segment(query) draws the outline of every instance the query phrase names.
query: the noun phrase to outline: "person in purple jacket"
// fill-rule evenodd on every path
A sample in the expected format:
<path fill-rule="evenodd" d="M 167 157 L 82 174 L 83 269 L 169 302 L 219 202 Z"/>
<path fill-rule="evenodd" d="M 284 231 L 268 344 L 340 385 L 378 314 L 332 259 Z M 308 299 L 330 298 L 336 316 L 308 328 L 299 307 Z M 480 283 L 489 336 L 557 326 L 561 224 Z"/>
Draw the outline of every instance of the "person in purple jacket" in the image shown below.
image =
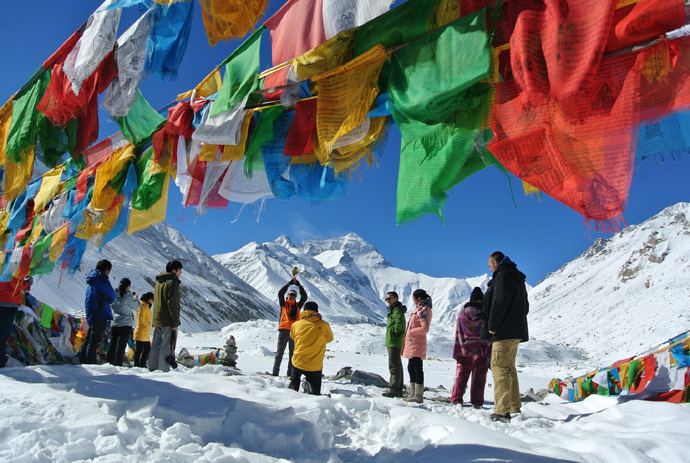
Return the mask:
<path fill-rule="evenodd" d="M 91 270 L 87 276 L 86 280 L 88 285 L 86 292 L 85 306 L 86 318 L 88 325 L 88 332 L 78 356 L 79 359 L 82 364 L 97 364 L 97 350 L 105 335 L 108 323 L 113 317 L 112 310 L 110 304 L 116 301 L 116 294 L 109 280 L 109 275 L 113 265 L 107 260 L 102 260 L 97 263 L 95 270 Z"/>
<path fill-rule="evenodd" d="M 482 290 L 476 286 L 471 293 L 470 301 L 464 305 L 459 314 L 456 329 L 453 357 L 457 362 L 455 383 L 452 390 L 451 403 L 456 404 L 463 404 L 463 396 L 466 390 L 468 381 L 471 374 L 472 380 L 470 391 L 470 401 L 473 406 L 478 409 L 484 405 L 484 391 L 487 373 L 491 355 L 491 342 L 480 341 L 482 324 L 481 315 L 482 300 L 484 296 Z"/>

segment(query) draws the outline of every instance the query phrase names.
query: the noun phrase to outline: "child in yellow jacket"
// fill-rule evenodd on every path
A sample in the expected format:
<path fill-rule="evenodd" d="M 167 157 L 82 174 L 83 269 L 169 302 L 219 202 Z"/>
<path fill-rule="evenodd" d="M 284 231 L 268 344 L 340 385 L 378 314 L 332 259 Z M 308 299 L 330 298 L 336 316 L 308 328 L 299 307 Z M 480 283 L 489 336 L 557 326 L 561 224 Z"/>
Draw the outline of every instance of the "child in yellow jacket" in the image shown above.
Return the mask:
<path fill-rule="evenodd" d="M 135 342 L 134 367 L 146 367 L 148 358 L 151 348 L 150 337 L 152 322 L 152 316 L 151 309 L 154 297 L 153 293 L 150 292 L 145 294 L 141 297 L 141 308 L 136 312 L 137 323 L 133 337 Z"/>
<path fill-rule="evenodd" d="M 326 350 L 326 344 L 333 340 L 333 335 L 329 324 L 323 320 L 318 311 L 318 305 L 314 302 L 308 302 L 304 305 L 304 309 L 300 316 L 300 320 L 293 324 L 290 331 L 290 335 L 295 345 L 292 363 L 293 365 L 290 384 L 291 389 L 298 391 L 302 374 L 304 374 L 305 378 L 311 389 L 311 394 L 320 395 L 323 365 L 323 361 Z"/>

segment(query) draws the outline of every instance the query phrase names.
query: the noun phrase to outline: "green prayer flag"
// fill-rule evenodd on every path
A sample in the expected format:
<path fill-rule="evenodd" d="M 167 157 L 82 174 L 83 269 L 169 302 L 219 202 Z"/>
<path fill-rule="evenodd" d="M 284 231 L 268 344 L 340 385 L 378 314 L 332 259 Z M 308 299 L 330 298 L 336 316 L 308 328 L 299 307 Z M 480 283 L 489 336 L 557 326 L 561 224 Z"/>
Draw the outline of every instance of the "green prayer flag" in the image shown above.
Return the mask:
<path fill-rule="evenodd" d="M 153 146 L 147 150 L 135 164 L 135 168 L 139 187 L 132 192 L 132 208 L 139 210 L 147 210 L 155 204 L 161 197 L 167 172 L 163 172 L 153 175 L 149 175 L 154 153 Z"/>
<path fill-rule="evenodd" d="M 355 58 L 381 43 L 384 47 L 389 48 L 407 43 L 438 27 L 436 17 L 438 0 L 409 0 L 360 26 L 357 33 L 354 51 Z"/>
<path fill-rule="evenodd" d="M 274 132 L 273 128 L 275 120 L 282 115 L 285 109 L 282 105 L 276 105 L 265 109 L 260 112 L 256 125 L 250 139 L 245 160 L 245 173 L 247 178 L 251 178 L 254 169 L 265 170 L 260 147 L 274 140 Z"/>
<path fill-rule="evenodd" d="M 54 312 L 53 308 L 44 303 L 40 303 L 42 304 L 42 312 L 41 319 L 40 323 L 43 328 L 50 329 L 52 326 L 52 321 Z"/>
<path fill-rule="evenodd" d="M 166 123 L 166 119 L 157 112 L 144 98 L 140 90 L 137 90 L 137 96 L 127 116 L 121 117 L 116 117 L 115 120 L 119 126 L 123 135 L 129 142 L 138 147 L 142 146 L 148 142 L 156 131 Z"/>
<path fill-rule="evenodd" d="M 210 118 L 231 109 L 241 102 L 247 94 L 259 89 L 259 73 L 260 59 L 261 37 L 267 26 L 261 26 L 224 61 L 225 69 L 222 86 L 210 110 Z"/>
<path fill-rule="evenodd" d="M 53 241 L 53 234 L 51 233 L 38 240 L 34 246 L 34 254 L 29 265 L 29 269 L 33 270 L 41 261 L 49 256 L 50 252 L 50 245 Z"/>
<path fill-rule="evenodd" d="M 45 71 L 41 67 L 31 79 L 33 82 L 25 88 L 21 94 L 13 99 L 12 116 L 5 154 L 6 158 L 11 158 L 14 163 L 21 163 L 28 148 L 35 146 L 39 131 L 46 116 L 35 108 L 41 100 L 50 82 L 51 76 L 50 71 Z"/>
<path fill-rule="evenodd" d="M 396 223 L 400 224 L 412 221 L 426 213 L 436 213 L 444 223 L 443 211 L 447 196 L 446 191 L 459 182 L 493 162 L 494 158 L 485 150 L 487 133 L 479 130 L 491 102 L 492 88 L 479 82 L 491 74 L 491 49 L 486 28 L 485 9 L 448 24 L 393 53 L 388 92 L 391 112 L 402 136 L 401 156 L 398 184 Z"/>
<path fill-rule="evenodd" d="M 582 390 L 587 392 L 591 394 L 595 394 L 596 392 L 595 387 L 593 381 L 591 377 L 587 377 L 582 383 Z"/>

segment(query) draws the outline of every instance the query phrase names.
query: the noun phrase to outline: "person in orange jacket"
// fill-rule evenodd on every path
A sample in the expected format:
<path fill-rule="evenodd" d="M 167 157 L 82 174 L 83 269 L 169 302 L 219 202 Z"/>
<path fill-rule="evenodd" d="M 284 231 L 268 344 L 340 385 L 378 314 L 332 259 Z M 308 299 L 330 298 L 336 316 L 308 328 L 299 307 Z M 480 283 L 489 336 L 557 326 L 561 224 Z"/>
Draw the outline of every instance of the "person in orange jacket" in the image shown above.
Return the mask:
<path fill-rule="evenodd" d="M 291 377 L 293 367 L 292 360 L 294 349 L 294 342 L 290 336 L 290 331 L 293 325 L 299 318 L 301 308 L 303 307 L 308 297 L 306 291 L 296 278 L 293 278 L 280 289 L 278 293 L 278 297 L 281 308 L 281 312 L 279 326 L 279 334 L 273 369 L 272 376 L 279 376 L 279 372 L 286 346 L 289 346 L 289 359 L 287 375 Z M 297 290 L 291 289 L 288 293 L 288 298 L 284 299 L 290 285 L 295 285 L 299 288 L 300 294 L 300 298 L 297 302 Z"/>
<path fill-rule="evenodd" d="M 320 395 L 323 365 L 326 349 L 326 344 L 332 342 L 334 338 L 329 323 L 323 321 L 321 316 L 318 312 L 318 303 L 309 301 L 304 307 L 304 311 L 300 316 L 300 320 L 294 323 L 291 328 L 290 335 L 295 345 L 292 370 L 289 388 L 298 391 L 302 374 L 310 387 L 310 393 L 314 395 Z"/>

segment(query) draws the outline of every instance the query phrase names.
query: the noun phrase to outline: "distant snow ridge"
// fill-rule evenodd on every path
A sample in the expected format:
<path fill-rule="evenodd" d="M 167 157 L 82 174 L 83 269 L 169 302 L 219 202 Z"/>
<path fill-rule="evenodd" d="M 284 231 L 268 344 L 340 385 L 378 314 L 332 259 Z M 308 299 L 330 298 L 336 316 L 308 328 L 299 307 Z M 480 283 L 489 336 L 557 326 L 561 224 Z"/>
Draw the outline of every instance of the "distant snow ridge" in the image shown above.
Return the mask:
<path fill-rule="evenodd" d="M 690 284 L 688 277 L 690 270 L 690 203 L 677 203 L 639 225 L 631 225 L 609 239 L 597 239 L 591 247 L 578 258 L 549 275 L 530 292 L 531 311 L 529 316 L 530 332 L 540 339 L 562 346 L 578 349 L 591 357 L 597 357 L 613 361 L 643 352 L 690 328 Z"/>
<path fill-rule="evenodd" d="M 265 296 L 277 302 L 277 292 L 291 277 L 290 270 L 296 265 L 300 270 L 300 280 L 309 294 L 309 299 L 316 302 L 329 321 L 359 323 L 384 322 L 387 311 L 384 301 L 387 291 L 396 291 L 404 304 L 411 305 L 411 292 L 422 287 L 431 295 L 434 303 L 434 319 L 439 323 L 454 327 L 458 309 L 468 300 L 473 287 L 477 285 L 485 289 L 489 279 L 487 275 L 467 279 L 447 278 L 437 278 L 396 268 L 371 245 L 353 232 L 345 236 L 329 240 L 309 241 L 296 245 L 285 235 L 272 242 L 261 244 L 253 242 L 234 252 L 213 256 L 225 267 L 254 287 Z"/>
<path fill-rule="evenodd" d="M 181 329 L 186 332 L 217 330 L 232 322 L 256 319 L 277 320 L 277 304 L 268 300 L 253 288 L 224 267 L 167 223 L 158 223 L 132 235 L 122 234 L 106 245 L 101 256 L 93 246 L 88 247 L 83 259 L 80 270 L 71 276 L 57 268 L 51 274 L 40 277 L 32 289 L 32 294 L 55 309 L 77 315 L 83 315 L 86 284 L 85 279 L 88 272 L 93 269 L 99 260 L 108 259 L 113 263 L 113 269 L 110 275 L 112 286 L 117 287 L 120 279 L 126 277 L 132 281 L 132 290 L 140 294 L 154 290 L 155 276 L 164 271 L 167 261 L 179 259 L 183 265 L 180 290 L 182 299 L 181 316 Z"/>

